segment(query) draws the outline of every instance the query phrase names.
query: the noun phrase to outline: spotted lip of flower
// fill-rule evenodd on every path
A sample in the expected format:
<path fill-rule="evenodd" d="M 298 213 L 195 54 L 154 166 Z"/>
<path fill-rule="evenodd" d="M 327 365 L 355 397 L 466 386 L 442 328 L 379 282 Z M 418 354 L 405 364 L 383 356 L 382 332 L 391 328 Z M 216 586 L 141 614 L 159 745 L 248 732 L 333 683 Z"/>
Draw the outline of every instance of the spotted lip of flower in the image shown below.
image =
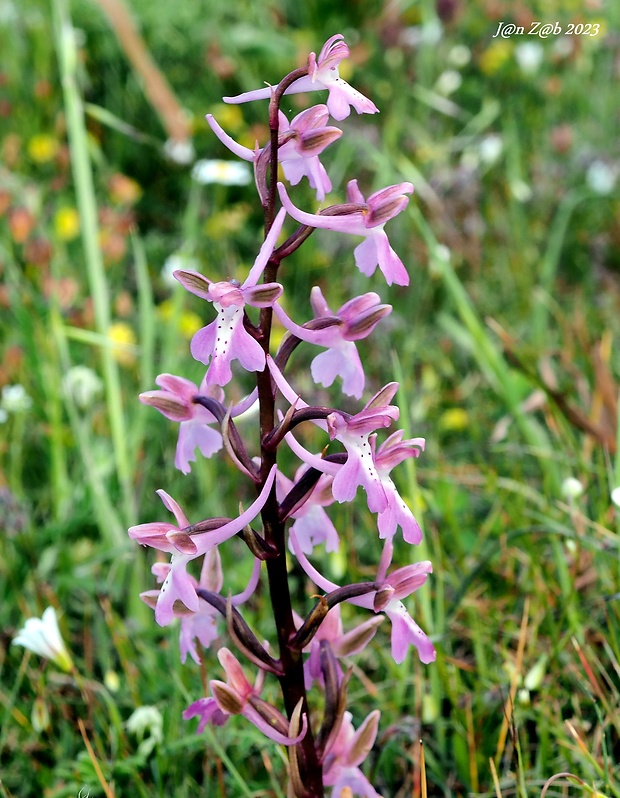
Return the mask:
<path fill-rule="evenodd" d="M 398 430 L 386 439 L 376 452 L 373 451 L 375 465 L 388 499 L 388 507 L 378 516 L 378 526 L 381 539 L 393 537 L 398 526 L 402 527 L 403 539 L 408 543 L 416 545 L 422 541 L 422 531 L 413 514 L 398 492 L 396 487 L 389 474 L 394 467 L 409 457 L 418 457 L 424 449 L 425 441 L 422 437 L 403 440 L 403 430 Z"/>
<path fill-rule="evenodd" d="M 404 195 L 413 193 L 413 184 L 405 182 L 374 192 L 366 201 L 360 191 L 356 180 L 351 180 L 347 187 L 347 195 L 349 206 L 333 206 L 317 214 L 308 213 L 296 207 L 291 201 L 283 184 L 278 184 L 281 200 L 288 213 L 297 221 L 311 227 L 327 229 L 354 235 L 362 236 L 365 240 L 354 249 L 355 262 L 360 271 L 370 277 L 378 266 L 385 277 L 388 285 L 395 284 L 405 286 L 409 284 L 409 277 L 402 262 L 391 246 L 384 228 L 385 223 L 397 215 L 408 205 L 408 198 Z"/>
<path fill-rule="evenodd" d="M 265 366 L 265 353 L 258 341 L 244 328 L 243 321 L 245 303 L 259 308 L 272 306 L 284 289 L 277 283 L 267 283 L 257 284 L 272 254 L 286 215 L 285 209 L 281 209 L 276 218 L 245 281 L 240 285 L 235 281 L 224 281 L 215 283 L 197 272 L 182 270 L 174 272 L 174 277 L 190 292 L 213 303 L 218 315 L 217 319 L 196 333 L 191 342 L 192 357 L 209 365 L 206 377 L 206 384 L 224 386 L 232 379 L 231 362 L 236 358 L 247 371 L 261 371 Z"/>
<path fill-rule="evenodd" d="M 340 77 L 338 69 L 340 62 L 350 54 L 342 34 L 335 34 L 325 43 L 317 58 L 315 53 L 310 53 L 308 60 L 308 75 L 295 80 L 283 93 L 288 94 L 310 92 L 325 89 L 329 91 L 327 106 L 333 118 L 340 121 L 349 116 L 351 106 L 360 114 L 365 113 L 373 114 L 379 111 L 373 102 L 356 90 Z M 268 87 L 244 93 L 235 97 L 223 97 L 224 102 L 237 104 L 260 99 L 269 99 L 276 87 Z"/>
<path fill-rule="evenodd" d="M 332 413 L 327 419 L 328 428 L 331 438 L 339 440 L 346 448 L 348 457 L 334 478 L 333 487 L 333 495 L 339 503 L 347 502 L 353 499 L 360 485 L 366 490 L 369 510 L 373 512 L 383 512 L 388 506 L 388 498 L 374 463 L 372 449 L 369 439 L 370 433 L 380 427 L 387 427 L 400 416 L 398 407 L 387 404 L 398 390 L 398 383 L 389 383 L 374 396 L 359 413 L 347 419 L 339 413 Z"/>
<path fill-rule="evenodd" d="M 371 432 L 379 428 L 389 427 L 393 421 L 399 418 L 398 406 L 388 404 L 394 396 L 398 388 L 398 383 L 392 381 L 375 394 L 358 414 L 352 416 L 335 411 L 330 414 L 325 421 L 314 422 L 328 430 L 332 440 L 337 439 L 344 445 L 347 452 L 347 459 L 344 464 L 332 463 L 305 450 L 289 432 L 285 438 L 294 453 L 306 464 L 322 472 L 334 476 L 332 491 L 334 498 L 340 503 L 352 501 L 356 495 L 358 487 L 362 486 L 366 490 L 368 507 L 373 512 L 383 513 L 389 506 L 390 500 L 374 462 L 374 447 L 369 439 Z M 287 381 L 271 357 L 267 357 L 267 363 L 275 383 L 287 401 L 300 407 L 307 407 Z"/>
<path fill-rule="evenodd" d="M 50 660 L 65 672 L 70 672 L 73 667 L 72 660 L 61 636 L 54 607 L 48 607 L 43 613 L 42 618 L 31 618 L 27 619 L 24 626 L 17 634 L 13 640 L 13 644 L 22 646 L 31 651 Z"/>

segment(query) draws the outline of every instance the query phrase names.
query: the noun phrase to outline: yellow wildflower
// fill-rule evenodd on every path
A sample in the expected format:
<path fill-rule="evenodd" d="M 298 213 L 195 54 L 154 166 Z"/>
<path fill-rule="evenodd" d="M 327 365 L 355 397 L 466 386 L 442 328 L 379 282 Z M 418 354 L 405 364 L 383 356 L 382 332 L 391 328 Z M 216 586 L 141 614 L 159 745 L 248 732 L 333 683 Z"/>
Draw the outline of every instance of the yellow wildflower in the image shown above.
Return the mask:
<path fill-rule="evenodd" d="M 495 41 L 481 55 L 479 61 L 481 70 L 487 75 L 491 75 L 499 71 L 510 57 L 513 47 L 511 43 L 507 41 Z"/>
<path fill-rule="evenodd" d="M 69 241 L 74 239 L 78 236 L 80 228 L 80 221 L 78 212 L 75 208 L 67 207 L 62 207 L 57 210 L 54 219 L 54 226 L 57 237 L 63 241 Z"/>
<path fill-rule="evenodd" d="M 178 328 L 181 334 L 184 338 L 189 339 L 203 326 L 203 322 L 199 316 L 195 313 L 190 311 L 183 311 L 180 315 L 178 321 Z"/>
<path fill-rule="evenodd" d="M 167 322 L 171 322 L 174 318 L 176 328 L 181 335 L 186 339 L 190 339 L 201 327 L 205 326 L 205 322 L 193 311 L 186 310 L 176 311 L 174 299 L 169 299 L 162 302 L 157 309 L 157 314 L 162 321 Z"/>
<path fill-rule="evenodd" d="M 439 425 L 443 430 L 452 432 L 461 431 L 467 428 L 469 424 L 469 417 L 467 411 L 462 408 L 455 407 L 447 410 L 442 414 L 439 420 Z"/>
<path fill-rule="evenodd" d="M 34 162 L 41 164 L 51 162 L 56 156 L 60 146 L 57 139 L 47 134 L 37 134 L 28 141 L 27 150 L 30 157 Z"/>
<path fill-rule="evenodd" d="M 134 332 L 130 325 L 125 322 L 113 322 L 108 329 L 108 337 L 113 343 L 112 349 L 114 358 L 122 365 L 128 367 L 134 364 L 136 357 L 136 337 Z"/>
<path fill-rule="evenodd" d="M 167 299 L 160 303 L 157 308 L 157 314 L 162 321 L 169 321 L 172 317 L 174 312 L 174 308 L 175 302 L 171 299 Z"/>

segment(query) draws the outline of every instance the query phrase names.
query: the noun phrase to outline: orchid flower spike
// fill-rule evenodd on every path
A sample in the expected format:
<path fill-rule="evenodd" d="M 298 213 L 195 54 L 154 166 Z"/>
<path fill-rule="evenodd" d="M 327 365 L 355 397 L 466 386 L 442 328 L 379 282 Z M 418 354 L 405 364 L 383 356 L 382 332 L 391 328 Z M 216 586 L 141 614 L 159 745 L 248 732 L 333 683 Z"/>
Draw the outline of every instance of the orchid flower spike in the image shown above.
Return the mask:
<path fill-rule="evenodd" d="M 259 343 L 243 326 L 244 308 L 246 304 L 259 308 L 272 306 L 284 289 L 277 283 L 267 283 L 257 284 L 272 254 L 286 214 L 282 208 L 275 219 L 246 280 L 240 285 L 235 281 L 214 282 L 194 271 L 180 270 L 174 272 L 174 277 L 190 292 L 213 303 L 218 314 L 217 319 L 196 333 L 191 341 L 191 353 L 195 359 L 206 364 L 210 364 L 206 375 L 206 384 L 224 386 L 232 379 L 230 363 L 237 358 L 247 371 L 262 371 L 265 366 L 265 354 Z"/>
<path fill-rule="evenodd" d="M 355 262 L 360 271 L 370 277 L 378 265 L 389 286 L 395 284 L 405 286 L 409 284 L 409 277 L 402 262 L 391 246 L 384 230 L 385 223 L 397 215 L 408 205 L 408 198 L 404 195 L 413 193 L 413 184 L 406 182 L 388 187 L 373 193 L 366 201 L 358 188 L 356 179 L 348 182 L 347 191 L 348 205 L 340 206 L 342 213 L 338 213 L 339 206 L 333 206 L 318 214 L 314 214 L 303 211 L 295 206 L 290 199 L 283 184 L 278 184 L 281 200 L 288 213 L 297 221 L 310 227 L 327 229 L 364 237 L 364 241 L 357 246 L 354 251 Z"/>
<path fill-rule="evenodd" d="M 305 175 L 308 179 L 311 187 L 316 190 L 316 200 L 322 202 L 333 187 L 325 169 L 319 160 L 319 156 L 326 147 L 342 135 L 342 131 L 338 128 L 326 125 L 329 113 L 326 105 L 316 105 L 298 114 L 290 123 L 283 112 L 279 111 L 278 158 L 285 176 L 292 185 L 297 185 Z M 256 164 L 265 150 L 257 147 L 253 150 L 241 145 L 228 136 L 212 115 L 208 114 L 205 118 L 215 134 L 225 146 L 240 158 Z"/>
<path fill-rule="evenodd" d="M 327 106 L 332 117 L 339 121 L 349 116 L 351 106 L 360 114 L 364 113 L 373 114 L 379 112 L 374 103 L 351 86 L 339 76 L 339 63 L 351 53 L 342 34 L 336 34 L 326 41 L 317 58 L 314 52 L 310 53 L 308 60 L 308 75 L 293 82 L 284 93 L 289 94 L 328 90 L 329 94 Z M 223 97 L 224 102 L 236 104 L 262 99 L 270 99 L 272 93 L 277 87 L 268 87 L 243 93 L 234 97 Z"/>

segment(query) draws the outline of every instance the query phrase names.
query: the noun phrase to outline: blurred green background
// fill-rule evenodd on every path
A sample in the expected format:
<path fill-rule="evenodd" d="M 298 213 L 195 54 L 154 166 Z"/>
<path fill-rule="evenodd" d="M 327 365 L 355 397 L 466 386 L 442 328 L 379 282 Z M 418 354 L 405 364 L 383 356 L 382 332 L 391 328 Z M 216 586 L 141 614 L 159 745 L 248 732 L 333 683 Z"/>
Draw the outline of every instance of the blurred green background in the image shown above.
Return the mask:
<path fill-rule="evenodd" d="M 226 107 L 220 98 L 278 81 L 335 33 L 343 33 L 352 53 L 340 73 L 380 107 L 379 116 L 352 116 L 339 124 L 346 133 L 322 158 L 335 186 L 330 202 L 342 201 L 347 180 L 356 178 L 364 194 L 407 179 L 416 186 L 408 210 L 388 225 L 390 239 L 412 276 L 410 288 L 387 287 L 378 273 L 369 281 L 354 268 L 350 240 L 319 231 L 282 268 L 287 310 L 300 322 L 310 318 L 309 290 L 319 284 L 333 308 L 369 289 L 395 310 L 359 348 L 369 378 L 365 400 L 389 379 L 402 383 L 397 397 L 406 434 L 426 437 L 424 457 L 395 470 L 396 484 L 424 524 L 426 541 L 418 550 L 397 546 L 398 563 L 432 558 L 435 575 L 407 606 L 438 646 L 438 662 L 423 667 L 413 653 L 401 668 L 391 662 L 383 629 L 355 666 L 349 698 L 356 726 L 377 705 L 382 711 L 381 734 L 364 770 L 384 798 L 423 795 L 423 771 L 429 793 L 439 795 L 537 794 L 554 774 L 569 770 L 600 794 L 620 796 L 619 516 L 618 397 L 620 374 L 620 147 L 619 143 L 620 5 L 610 2 L 413 1 L 259 2 L 132 0 L 128 9 L 155 71 L 170 87 L 167 116 L 152 101 L 153 80 L 139 74 L 97 0 L 0 0 L 0 760 L 1 796 L 74 796 L 85 787 L 91 796 L 283 796 L 284 756 L 240 718 L 198 737 L 180 714 L 221 673 L 211 651 L 201 666 L 179 664 L 176 628 L 159 629 L 137 593 L 152 587 L 154 554 L 127 541 L 127 526 L 167 515 L 153 491 L 163 487 L 180 502 L 191 520 L 228 513 L 250 493 L 224 458 L 197 463 L 185 478 L 172 467 L 177 428 L 136 399 L 165 370 L 199 381 L 205 369 L 188 355 L 191 335 L 212 318 L 204 303 L 170 283 L 172 268 L 196 268 L 214 280 L 246 274 L 262 240 L 262 218 L 253 187 L 196 180 L 195 161 L 231 158 L 203 120 L 209 112 L 246 147 L 267 141 L 266 103 Z M 317 560 L 336 580 L 368 578 L 380 552 L 374 524 L 361 503 L 328 511 L 343 536 L 343 552 Z M 10 644 L 17 629 L 51 603 L 82 677 L 59 675 L 51 664 Z M 307 375 L 312 352 L 301 347 L 294 363 L 296 386 L 322 404 L 342 402 L 337 389 L 315 391 Z M 224 552 L 227 591 L 244 586 L 251 564 L 235 542 Z M 126 722 L 142 706 L 155 706 L 164 726 L 151 721 L 140 738 Z M 255 628 L 271 636 L 263 593 L 247 609 Z M 292 572 L 301 611 L 309 607 L 312 587 Z M 180 129 L 192 140 L 184 163 L 169 142 Z M 317 205 L 305 182 L 293 194 L 298 205 L 313 209 Z M 562 29 L 543 38 L 527 33 L 536 21 Z M 285 99 L 288 118 L 306 106 L 304 96 Z M 502 22 L 522 26 L 525 32 L 493 37 Z M 230 395 L 241 396 L 251 385 L 241 377 Z M 361 618 L 351 607 L 345 626 Z"/>

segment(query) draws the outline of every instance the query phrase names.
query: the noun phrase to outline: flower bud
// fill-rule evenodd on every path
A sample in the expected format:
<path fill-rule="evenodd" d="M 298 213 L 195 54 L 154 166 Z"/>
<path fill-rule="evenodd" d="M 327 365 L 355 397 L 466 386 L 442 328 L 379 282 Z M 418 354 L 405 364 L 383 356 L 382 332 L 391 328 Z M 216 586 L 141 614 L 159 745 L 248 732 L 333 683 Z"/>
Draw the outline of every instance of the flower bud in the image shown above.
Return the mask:
<path fill-rule="evenodd" d="M 238 660 L 228 648 L 221 648 L 217 655 L 221 665 L 226 674 L 227 681 L 231 686 L 239 697 L 246 697 L 252 693 L 252 688 L 246 677 L 242 667 Z"/>
<path fill-rule="evenodd" d="M 395 592 L 394 588 L 389 585 L 387 585 L 376 592 L 374 599 L 373 606 L 374 611 L 377 612 L 383 611 L 393 598 Z"/>
<path fill-rule="evenodd" d="M 287 736 L 289 735 L 289 722 L 279 710 L 268 702 L 253 694 L 249 697 L 248 702 L 270 726 L 280 733 Z M 297 732 L 294 733 L 289 736 L 296 736 Z"/>
<path fill-rule="evenodd" d="M 232 688 L 225 683 L 218 680 L 213 680 L 209 683 L 211 692 L 217 703 L 219 708 L 224 712 L 230 714 L 239 714 L 243 711 L 244 702 L 240 695 Z"/>
<path fill-rule="evenodd" d="M 143 404 L 154 407 L 160 411 L 164 416 L 173 421 L 178 422 L 182 422 L 190 419 L 193 415 L 185 402 L 168 392 L 155 390 L 141 393 L 138 398 Z"/>
<path fill-rule="evenodd" d="M 318 155 L 328 146 L 342 136 L 342 131 L 334 127 L 325 127 L 316 130 L 312 130 L 302 135 L 298 145 L 298 149 L 304 156 Z"/>
<path fill-rule="evenodd" d="M 347 324 L 344 336 L 346 340 L 357 340 L 365 337 L 371 332 L 381 319 L 391 313 L 392 306 L 388 304 L 383 304 L 358 316 L 353 323 Z"/>
<path fill-rule="evenodd" d="M 347 758 L 349 765 L 356 766 L 362 763 L 366 758 L 372 748 L 377 735 L 380 712 L 379 710 L 373 710 L 366 718 L 362 724 L 355 733 L 352 743 L 350 744 L 349 751 Z"/>
<path fill-rule="evenodd" d="M 172 530 L 166 533 L 166 537 L 171 544 L 181 553 L 187 555 L 193 555 L 197 554 L 198 550 L 192 539 L 186 532 L 178 530 Z"/>
<path fill-rule="evenodd" d="M 37 696 L 34 701 L 31 713 L 31 723 L 34 730 L 39 734 L 49 729 L 51 724 L 49 710 L 46 702 L 44 698 L 40 696 Z"/>
<path fill-rule="evenodd" d="M 342 636 L 338 642 L 337 649 L 338 656 L 349 656 L 358 653 L 363 650 L 374 636 L 378 627 L 384 621 L 384 616 L 379 615 L 372 618 L 354 628 Z"/>

